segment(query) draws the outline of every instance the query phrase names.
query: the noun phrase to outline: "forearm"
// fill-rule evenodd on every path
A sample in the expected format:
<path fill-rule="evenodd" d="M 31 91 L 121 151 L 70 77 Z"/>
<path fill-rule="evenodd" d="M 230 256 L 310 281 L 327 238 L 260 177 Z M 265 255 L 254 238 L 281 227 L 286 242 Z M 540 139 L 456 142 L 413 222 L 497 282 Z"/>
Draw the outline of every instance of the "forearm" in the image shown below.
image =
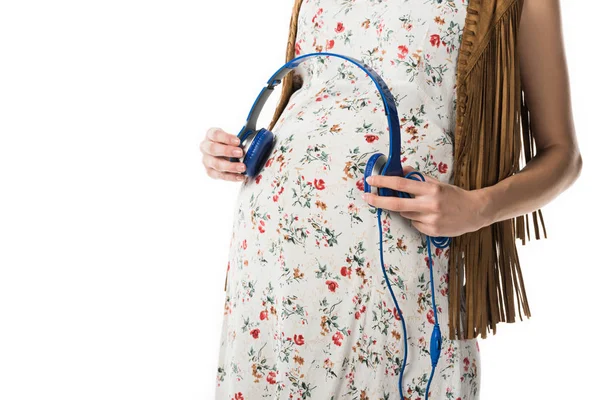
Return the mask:
<path fill-rule="evenodd" d="M 482 197 L 482 215 L 485 220 L 484 226 L 500 221 L 526 214 L 536 210 L 548 203 L 569 187 L 579 176 L 582 166 L 582 160 L 577 146 L 555 145 L 539 151 L 536 156 L 531 159 L 524 168 L 517 173 L 491 186 L 477 190 Z"/>

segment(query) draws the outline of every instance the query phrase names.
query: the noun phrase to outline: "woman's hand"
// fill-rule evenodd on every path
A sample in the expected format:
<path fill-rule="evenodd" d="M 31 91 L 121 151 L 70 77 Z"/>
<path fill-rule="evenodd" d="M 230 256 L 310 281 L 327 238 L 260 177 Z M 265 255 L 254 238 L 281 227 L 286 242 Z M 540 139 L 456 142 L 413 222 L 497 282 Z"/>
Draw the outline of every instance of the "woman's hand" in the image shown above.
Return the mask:
<path fill-rule="evenodd" d="M 231 181 L 241 181 L 245 179 L 245 175 L 239 174 L 245 170 L 245 166 L 243 162 L 231 162 L 227 159 L 230 157 L 240 158 L 243 154 L 243 150 L 238 146 L 240 142 L 239 138 L 235 135 L 226 132 L 219 128 L 210 128 L 207 132 L 205 139 L 201 142 L 200 149 L 203 155 L 203 163 L 209 176 L 215 179 L 219 179 Z"/>
<path fill-rule="evenodd" d="M 404 217 L 411 220 L 411 224 L 422 233 L 433 237 L 442 236 L 449 237 L 458 236 L 464 233 L 474 231 L 490 224 L 491 219 L 487 214 L 488 200 L 483 190 L 465 190 L 454 185 L 444 183 L 423 174 L 425 182 L 413 180 L 409 178 L 386 176 L 372 176 L 367 179 L 368 184 L 379 188 L 383 187 L 412 194 L 415 198 L 388 197 L 365 193 L 362 198 L 373 206 L 399 212 Z M 413 167 L 404 167 L 405 173 L 414 171 Z"/>

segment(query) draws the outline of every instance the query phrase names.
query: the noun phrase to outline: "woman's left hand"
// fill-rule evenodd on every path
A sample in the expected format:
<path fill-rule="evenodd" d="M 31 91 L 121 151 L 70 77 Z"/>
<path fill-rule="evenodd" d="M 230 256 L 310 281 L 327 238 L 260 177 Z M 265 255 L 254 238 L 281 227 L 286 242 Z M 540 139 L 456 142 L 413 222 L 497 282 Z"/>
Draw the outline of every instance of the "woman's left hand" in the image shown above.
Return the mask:
<path fill-rule="evenodd" d="M 454 185 L 441 182 L 436 179 L 423 174 L 425 181 L 418 181 L 408 178 L 376 175 L 368 178 L 366 183 L 379 188 L 383 187 L 407 193 L 414 196 L 413 198 L 406 198 L 382 196 L 368 193 L 363 194 L 363 199 L 372 206 L 398 212 L 404 217 L 411 220 L 411 224 L 422 233 L 434 237 L 442 236 L 449 237 L 459 236 L 464 233 L 475 231 L 494 222 L 487 214 L 487 210 L 489 203 L 483 190 L 465 190 Z M 409 166 L 403 166 L 405 174 L 415 170 Z"/>

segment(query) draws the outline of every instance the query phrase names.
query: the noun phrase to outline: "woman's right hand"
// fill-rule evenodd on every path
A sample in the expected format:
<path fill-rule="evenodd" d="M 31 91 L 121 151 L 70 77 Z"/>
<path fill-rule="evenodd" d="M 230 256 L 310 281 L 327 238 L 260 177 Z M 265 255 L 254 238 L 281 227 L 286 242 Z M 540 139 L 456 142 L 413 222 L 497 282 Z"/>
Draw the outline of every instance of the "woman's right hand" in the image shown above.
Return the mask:
<path fill-rule="evenodd" d="M 245 169 L 244 162 L 230 162 L 228 158 L 231 157 L 239 158 L 243 156 L 243 151 L 239 146 L 239 138 L 235 135 L 228 133 L 217 127 L 213 127 L 208 130 L 205 138 L 200 145 L 200 150 L 203 155 L 203 163 L 207 173 L 211 178 L 232 181 L 241 181 L 245 179 L 245 175 L 241 174 Z"/>

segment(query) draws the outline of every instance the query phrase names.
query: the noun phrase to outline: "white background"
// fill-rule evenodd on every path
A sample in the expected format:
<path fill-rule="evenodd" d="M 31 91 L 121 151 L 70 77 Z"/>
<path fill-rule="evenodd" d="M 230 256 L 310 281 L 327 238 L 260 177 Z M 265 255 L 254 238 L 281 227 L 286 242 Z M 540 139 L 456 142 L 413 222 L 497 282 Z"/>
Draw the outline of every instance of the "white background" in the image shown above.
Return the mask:
<path fill-rule="evenodd" d="M 37 399 L 170 399 L 209 399 L 213 397 L 224 297 L 223 289 L 237 183 L 213 181 L 204 175 L 198 146 L 208 127 L 219 126 L 236 135 L 265 80 L 283 64 L 292 0 L 216 1 L 151 0 L 55 1 L 0 1 L 0 400 Z M 596 392 L 599 351 L 592 324 L 597 323 L 599 266 L 595 237 L 600 222 L 593 193 L 599 183 L 596 162 L 600 83 L 593 57 L 598 55 L 595 35 L 600 4 L 589 1 L 563 1 L 563 18 L 577 131 L 584 159 L 584 171 L 574 186 L 543 209 L 550 238 L 519 247 L 533 316 L 529 321 L 500 325 L 497 335 L 481 341 L 482 399 L 581 398 Z"/>

